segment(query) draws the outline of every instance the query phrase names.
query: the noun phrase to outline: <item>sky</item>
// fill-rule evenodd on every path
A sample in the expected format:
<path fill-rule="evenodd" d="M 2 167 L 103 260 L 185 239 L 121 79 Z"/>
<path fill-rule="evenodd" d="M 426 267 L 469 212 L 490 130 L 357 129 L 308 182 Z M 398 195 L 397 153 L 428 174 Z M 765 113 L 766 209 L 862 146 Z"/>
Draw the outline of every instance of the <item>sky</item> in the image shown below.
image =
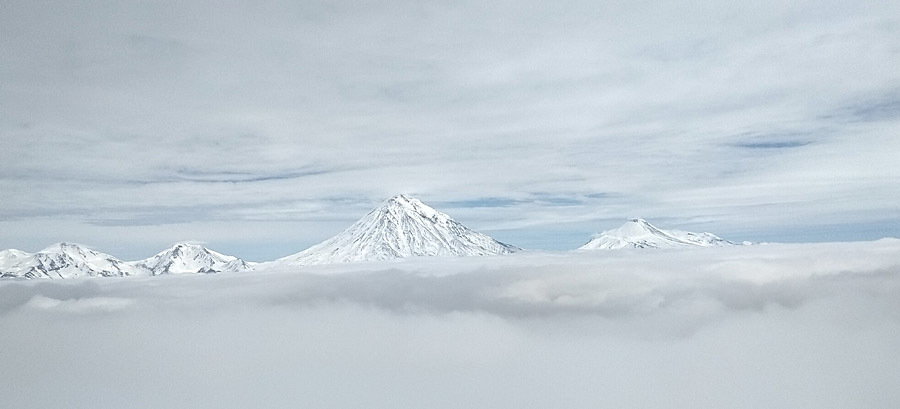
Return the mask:
<path fill-rule="evenodd" d="M 693 409 L 896 408 L 900 403 L 900 256 L 900 240 L 826 244 L 781 244 L 673 251 L 557 252 L 462 258 L 453 263 L 429 257 L 392 262 L 310 266 L 301 273 L 295 270 L 111 279 L 1 281 L 0 290 L 0 362 L 5 378 L 0 384 L 0 405 L 13 408 L 299 408 L 640 408 Z"/>
<path fill-rule="evenodd" d="M 406 192 L 477 230 L 520 248 L 555 250 L 578 248 L 594 233 L 620 226 L 627 218 L 642 217 L 663 228 L 713 232 L 731 240 L 802 242 L 865 240 L 900 236 L 900 7 L 897 1 L 791 1 L 726 2 L 544 1 L 300 1 L 105 1 L 71 2 L 1 0 L 0 17 L 0 247 L 36 251 L 58 241 L 78 242 L 129 261 L 148 257 L 178 241 L 199 241 L 214 249 L 257 262 L 298 252 L 341 231 L 390 196 Z"/>

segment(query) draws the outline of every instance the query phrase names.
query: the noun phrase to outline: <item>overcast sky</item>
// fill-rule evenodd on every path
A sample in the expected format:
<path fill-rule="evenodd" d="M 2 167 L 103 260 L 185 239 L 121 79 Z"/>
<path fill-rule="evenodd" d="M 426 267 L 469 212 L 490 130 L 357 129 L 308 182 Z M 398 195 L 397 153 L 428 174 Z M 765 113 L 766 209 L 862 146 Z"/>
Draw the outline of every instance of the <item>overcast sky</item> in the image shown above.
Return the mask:
<path fill-rule="evenodd" d="M 348 1 L 225 2 L 219 1 L 1 1 L 0 11 L 0 247 L 35 251 L 60 240 L 79 242 L 128 260 L 147 257 L 179 240 L 199 240 L 222 252 L 263 261 L 299 251 L 340 231 L 387 197 L 407 192 L 480 231 L 521 247 L 551 249 L 577 248 L 595 232 L 616 227 L 630 217 L 645 217 L 661 227 L 713 232 L 733 240 L 819 241 L 873 239 L 900 233 L 900 1 L 637 2 L 633 1 L 510 2 Z"/>

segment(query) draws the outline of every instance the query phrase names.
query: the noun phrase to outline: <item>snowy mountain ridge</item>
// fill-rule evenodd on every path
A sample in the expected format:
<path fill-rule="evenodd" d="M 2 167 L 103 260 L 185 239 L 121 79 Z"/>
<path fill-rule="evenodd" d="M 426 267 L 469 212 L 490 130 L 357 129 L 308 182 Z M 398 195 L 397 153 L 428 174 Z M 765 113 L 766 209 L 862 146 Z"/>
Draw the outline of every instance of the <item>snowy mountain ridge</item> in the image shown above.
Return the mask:
<path fill-rule="evenodd" d="M 104 277 L 153 276 L 165 274 L 232 272 L 249 270 L 253 267 L 237 257 L 223 255 L 196 244 L 180 243 L 148 259 L 130 262 L 126 262 L 104 253 L 98 252 L 77 244 L 62 242 L 50 246 L 36 253 L 30 253 L 13 249 L 0 251 L 0 278 L 49 278 L 62 279 L 84 277 Z"/>
<path fill-rule="evenodd" d="M 267 263 L 249 263 L 239 258 L 212 251 L 200 244 L 181 242 L 147 259 L 127 262 L 73 243 L 57 243 L 35 253 L 12 249 L 0 251 L 0 278 L 59 278 L 147 276 L 249 271 L 263 269 L 273 266 L 299 266 L 386 260 L 426 256 L 477 256 L 509 254 L 522 250 L 466 227 L 445 214 L 408 195 L 398 195 L 387 200 L 337 235 L 298 253 Z M 643 219 L 632 219 L 620 227 L 599 233 L 578 249 L 659 248 L 729 246 L 748 243 L 735 243 L 721 238 L 713 234 L 659 229 Z"/>
<path fill-rule="evenodd" d="M 29 253 L 13 249 L 0 252 L 0 277 L 43 278 L 66 278 L 102 276 L 107 277 L 119 277 L 143 274 L 141 269 L 107 254 L 98 252 L 73 243 L 60 242 L 50 246 L 36 253 Z"/>
<path fill-rule="evenodd" d="M 280 259 L 275 262 L 299 266 L 306 265 L 385 260 L 421 256 L 477 256 L 507 254 L 522 250 L 517 247 L 502 243 L 486 235 L 476 232 L 457 222 L 447 215 L 432 208 L 415 198 L 405 195 L 399 195 L 391 198 L 337 235 L 298 253 Z"/>
<path fill-rule="evenodd" d="M 645 220 L 640 218 L 630 220 L 623 225 L 616 229 L 608 230 L 597 235 L 578 249 L 601 249 L 605 250 L 627 248 L 662 248 L 685 247 L 708 247 L 737 245 L 739 244 L 721 238 L 709 232 L 698 233 L 675 230 L 663 230 L 656 227 Z"/>

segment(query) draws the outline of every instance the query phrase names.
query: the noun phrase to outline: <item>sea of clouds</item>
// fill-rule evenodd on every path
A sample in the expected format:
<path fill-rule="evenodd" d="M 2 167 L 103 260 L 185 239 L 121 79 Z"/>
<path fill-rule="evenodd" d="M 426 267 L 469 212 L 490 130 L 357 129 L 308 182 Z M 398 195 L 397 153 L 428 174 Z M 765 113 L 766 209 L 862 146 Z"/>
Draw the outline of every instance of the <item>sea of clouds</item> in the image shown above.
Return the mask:
<path fill-rule="evenodd" d="M 428 258 L 230 274 L 56 281 L 0 281 L 0 408 L 569 408 L 900 408 L 900 253 L 900 240 L 887 239 L 874 242 L 815 244 L 778 244 L 683 250 L 548 253 L 534 252 L 501 257 Z"/>

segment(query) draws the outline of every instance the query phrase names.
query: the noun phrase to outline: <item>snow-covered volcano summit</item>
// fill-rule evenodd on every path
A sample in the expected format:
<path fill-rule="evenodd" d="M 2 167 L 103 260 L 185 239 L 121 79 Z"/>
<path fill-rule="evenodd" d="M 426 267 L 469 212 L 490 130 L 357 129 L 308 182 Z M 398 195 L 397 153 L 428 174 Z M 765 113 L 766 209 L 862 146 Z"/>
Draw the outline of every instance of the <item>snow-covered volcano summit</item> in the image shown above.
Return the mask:
<path fill-rule="evenodd" d="M 662 230 L 642 219 L 633 219 L 616 229 L 605 231 L 593 238 L 578 249 L 609 249 L 632 248 L 654 248 L 687 247 L 695 246 L 706 247 L 735 245 L 737 244 L 710 233 L 698 233 L 675 230 Z"/>
<path fill-rule="evenodd" d="M 141 269 L 107 254 L 101 253 L 76 244 L 62 242 L 50 246 L 36 253 L 29 253 L 17 250 L 8 250 L 0 251 L 0 277 L 41 278 L 66 278 L 100 276 L 110 277 L 135 275 L 145 273 Z"/>
<path fill-rule="evenodd" d="M 389 199 L 338 235 L 299 253 L 277 260 L 294 265 L 324 264 L 395 259 L 416 256 L 473 256 L 507 254 L 521 249 L 499 242 L 488 236 L 474 231 L 455 221 L 451 217 L 428 206 L 417 199 L 406 195 L 399 195 Z"/>
<path fill-rule="evenodd" d="M 222 254 L 208 249 L 202 245 L 189 243 L 178 243 L 172 247 L 144 260 L 133 262 L 136 266 L 149 270 L 151 275 L 197 273 L 232 272 L 250 270 L 251 266 L 243 260 L 239 258 Z"/>

